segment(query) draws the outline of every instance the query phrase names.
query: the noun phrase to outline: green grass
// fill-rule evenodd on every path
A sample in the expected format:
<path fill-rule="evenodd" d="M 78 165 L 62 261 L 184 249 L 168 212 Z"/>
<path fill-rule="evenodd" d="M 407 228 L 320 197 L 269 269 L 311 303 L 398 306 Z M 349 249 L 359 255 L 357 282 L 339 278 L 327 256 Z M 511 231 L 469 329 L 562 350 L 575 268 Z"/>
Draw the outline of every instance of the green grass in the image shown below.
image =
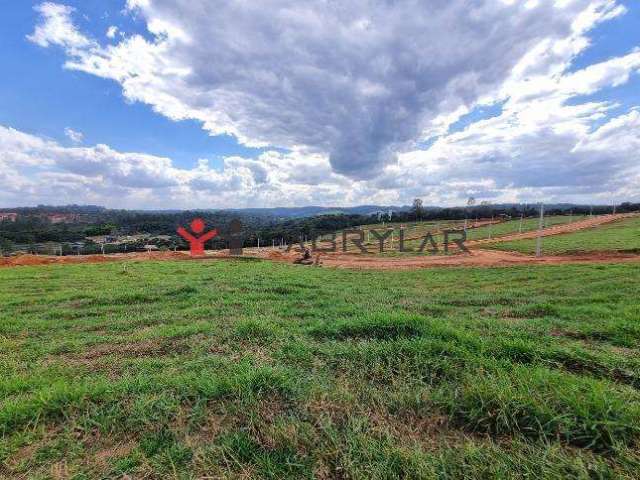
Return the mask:
<path fill-rule="evenodd" d="M 463 227 L 464 220 L 439 220 L 441 221 L 417 222 L 408 222 L 402 223 L 398 222 L 382 224 L 365 225 L 357 228 L 364 231 L 364 247 L 372 254 L 379 253 L 379 240 L 370 232 L 375 229 L 381 236 L 391 228 L 393 231 L 393 235 L 386 238 L 384 242 L 386 253 L 391 253 L 398 252 L 399 245 L 398 245 L 400 229 L 403 228 L 407 246 L 419 244 L 419 240 L 409 240 L 413 238 L 421 238 L 429 232 L 437 236 L 435 232 L 439 232 L 445 229 L 459 229 Z M 357 253 L 361 253 L 358 247 L 349 240 L 347 242 L 347 251 Z M 342 251 L 342 231 L 336 232 L 337 246 L 338 250 Z M 354 234 L 348 238 L 357 238 Z"/>
<path fill-rule="evenodd" d="M 471 478 L 637 478 L 640 465 L 640 269 L 633 265 L 578 265 L 471 269 L 467 268 L 388 272 L 338 270 L 244 261 L 178 261 L 117 264 L 26 267 L 0 270 L 0 478 L 202 478 Z"/>
<path fill-rule="evenodd" d="M 467 241 L 494 238 L 508 235 L 536 230 L 539 224 L 539 218 L 524 218 L 521 222 L 519 218 L 495 224 L 472 228 L 473 221 L 469 220 L 467 232 Z M 464 221 L 456 222 L 442 222 L 437 226 L 433 223 L 428 223 L 409 225 L 405 229 L 405 245 L 407 249 L 413 249 L 413 252 L 405 252 L 409 255 L 416 255 L 416 251 L 422 243 L 426 234 L 431 232 L 439 250 L 438 254 L 443 254 L 444 244 L 444 234 L 434 232 L 444 229 L 456 230 L 463 228 Z M 587 218 L 584 216 L 557 215 L 545 217 L 544 224 L 546 228 L 578 221 Z M 389 239 L 385 243 L 385 256 L 403 256 L 398 250 L 399 226 L 395 227 L 393 246 Z M 371 235 L 371 240 L 366 247 L 373 253 L 378 252 L 379 243 Z M 422 253 L 426 255 L 430 254 L 431 245 L 427 243 Z M 354 252 L 358 250 L 355 245 L 349 244 L 347 249 Z M 451 238 L 460 238 L 455 235 Z"/>
<path fill-rule="evenodd" d="M 522 221 L 522 228 L 520 228 L 520 218 L 493 225 L 485 226 L 474 229 L 468 229 L 467 234 L 467 239 L 471 240 L 488 239 L 508 235 L 537 230 L 539 226 L 539 218 L 524 218 Z M 556 216 L 549 216 L 544 218 L 544 226 L 547 228 L 557 225 L 562 225 L 582 220 L 588 217 L 575 215 L 558 215 Z"/>
<path fill-rule="evenodd" d="M 542 245 L 544 254 L 572 254 L 590 252 L 613 252 L 640 253 L 640 217 L 632 217 L 572 233 L 543 237 Z M 527 254 L 534 254 L 536 249 L 536 239 L 504 242 L 484 246 L 481 248 L 489 248 L 507 251 L 515 251 Z"/>

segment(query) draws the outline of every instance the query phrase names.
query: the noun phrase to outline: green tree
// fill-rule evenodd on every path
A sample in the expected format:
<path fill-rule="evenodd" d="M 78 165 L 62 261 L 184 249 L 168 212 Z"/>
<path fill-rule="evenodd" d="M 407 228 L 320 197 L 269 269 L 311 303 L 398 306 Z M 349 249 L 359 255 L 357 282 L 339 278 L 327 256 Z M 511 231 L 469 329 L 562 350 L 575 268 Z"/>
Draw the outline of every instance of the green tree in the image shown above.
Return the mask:
<path fill-rule="evenodd" d="M 418 198 L 414 198 L 413 204 L 412 211 L 415 216 L 416 219 L 419 220 L 423 217 L 424 212 L 422 199 Z"/>
<path fill-rule="evenodd" d="M 10 240 L 6 238 L 2 237 L 0 237 L 0 255 L 13 251 L 14 247 L 14 243 Z"/>

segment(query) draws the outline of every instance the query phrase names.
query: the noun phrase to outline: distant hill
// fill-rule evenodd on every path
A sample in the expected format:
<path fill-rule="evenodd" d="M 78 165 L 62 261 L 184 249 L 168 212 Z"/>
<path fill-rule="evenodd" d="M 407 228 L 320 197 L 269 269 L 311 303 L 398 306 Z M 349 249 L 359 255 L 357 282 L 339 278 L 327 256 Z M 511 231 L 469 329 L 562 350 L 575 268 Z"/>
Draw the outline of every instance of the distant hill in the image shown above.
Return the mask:
<path fill-rule="evenodd" d="M 413 207 L 409 205 L 399 206 L 367 205 L 350 207 L 328 207 L 316 206 L 294 207 L 256 208 L 230 209 L 223 209 L 218 211 L 232 212 L 256 216 L 268 216 L 280 218 L 297 218 L 321 215 L 342 214 L 349 214 L 370 215 L 380 211 L 385 212 L 391 210 L 394 212 L 409 212 Z M 538 203 L 499 203 L 483 206 L 477 205 L 467 208 L 473 208 L 477 209 L 482 208 L 500 210 L 509 210 L 513 209 L 520 210 L 525 209 L 538 208 Z M 569 203 L 544 203 L 545 210 L 552 211 L 550 210 L 569 211 L 575 209 L 579 209 L 590 208 L 590 205 L 584 205 Z M 423 206 L 424 212 L 436 212 L 444 210 L 449 210 L 453 208 L 464 208 L 464 206 L 449 207 L 431 206 Z M 593 205 L 594 209 L 601 210 L 604 208 L 612 208 L 611 206 L 603 205 Z"/>
<path fill-rule="evenodd" d="M 407 211 L 412 207 L 406 206 L 361 205 L 353 207 L 328 207 L 316 206 L 294 207 L 256 208 L 230 209 L 224 209 L 223 211 L 259 216 L 266 216 L 284 218 L 297 218 L 321 215 L 330 215 L 349 214 L 370 215 L 380 211 L 386 212 L 390 210 L 396 212 L 403 211 Z"/>
<path fill-rule="evenodd" d="M 389 205 L 362 205 L 349 207 L 319 206 L 256 208 L 222 209 L 157 209 L 149 210 L 135 209 L 129 210 L 113 209 L 92 205 L 72 205 L 56 206 L 40 205 L 36 207 L 24 207 L 0 208 L 0 211 L 15 212 L 25 215 L 47 213 L 75 213 L 89 215 L 95 215 L 122 212 L 149 214 L 171 215 L 197 212 L 230 214 L 277 219 L 290 219 L 310 217 L 322 215 L 362 215 L 366 216 L 381 212 L 386 212 L 390 210 L 397 213 L 411 211 L 412 207 L 408 205 L 399 206 Z M 465 208 L 488 210 L 529 210 L 538 208 L 538 203 L 497 203 L 486 205 L 477 205 Z M 582 209 L 589 209 L 593 206 L 568 203 L 545 203 L 545 210 L 566 211 Z M 423 211 L 433 213 L 464 209 L 464 205 L 453 207 L 423 206 Z M 594 211 L 602 211 L 613 207 L 610 205 L 593 205 Z"/>

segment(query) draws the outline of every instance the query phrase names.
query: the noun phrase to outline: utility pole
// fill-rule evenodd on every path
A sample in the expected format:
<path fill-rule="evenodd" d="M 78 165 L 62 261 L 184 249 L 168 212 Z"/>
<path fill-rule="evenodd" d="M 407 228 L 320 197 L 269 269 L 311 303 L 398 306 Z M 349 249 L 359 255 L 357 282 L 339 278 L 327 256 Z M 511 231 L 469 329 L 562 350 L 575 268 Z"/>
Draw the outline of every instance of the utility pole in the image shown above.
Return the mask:
<path fill-rule="evenodd" d="M 542 202 L 540 205 L 540 215 L 539 222 L 538 233 L 536 241 L 536 257 L 541 257 L 542 251 L 542 231 L 544 227 L 544 205 Z"/>
<path fill-rule="evenodd" d="M 519 233 L 522 233 L 523 222 L 524 212 L 521 212 L 521 215 L 519 225 Z"/>

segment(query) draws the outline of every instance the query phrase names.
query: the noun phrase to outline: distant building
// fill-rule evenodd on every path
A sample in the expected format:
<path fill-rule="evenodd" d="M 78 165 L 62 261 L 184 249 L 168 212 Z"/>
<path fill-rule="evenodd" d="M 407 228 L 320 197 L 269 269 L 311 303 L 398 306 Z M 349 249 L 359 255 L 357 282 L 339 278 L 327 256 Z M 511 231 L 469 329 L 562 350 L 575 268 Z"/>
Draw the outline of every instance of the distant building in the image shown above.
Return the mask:
<path fill-rule="evenodd" d="M 18 214 L 13 212 L 0 212 L 0 221 L 16 221 Z"/>
<path fill-rule="evenodd" d="M 136 234 L 134 235 L 129 235 L 121 236 L 118 238 L 118 242 L 121 243 L 134 243 L 144 241 L 148 239 L 150 235 L 146 234 Z"/>
<path fill-rule="evenodd" d="M 119 243 L 117 237 L 109 235 L 101 235 L 99 236 L 91 236 L 85 237 L 86 240 L 97 244 L 112 243 Z"/>

